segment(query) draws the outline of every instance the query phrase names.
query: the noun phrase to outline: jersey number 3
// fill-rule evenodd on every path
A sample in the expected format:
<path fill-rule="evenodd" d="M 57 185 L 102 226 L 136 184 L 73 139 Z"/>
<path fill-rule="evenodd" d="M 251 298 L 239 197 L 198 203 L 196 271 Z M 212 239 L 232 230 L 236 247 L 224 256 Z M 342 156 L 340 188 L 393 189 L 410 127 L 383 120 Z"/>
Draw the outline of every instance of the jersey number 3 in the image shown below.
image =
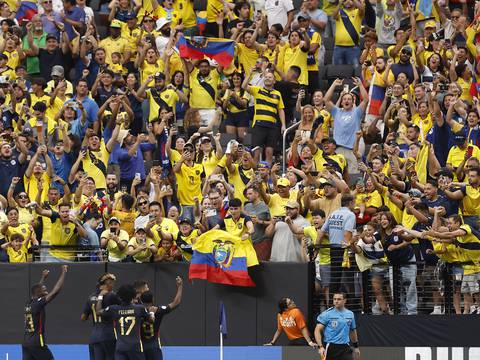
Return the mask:
<path fill-rule="evenodd" d="M 122 336 L 127 336 L 130 334 L 134 327 L 136 321 L 134 316 L 128 316 L 126 317 L 120 317 L 119 321 L 120 325 L 120 332 Z M 126 332 L 125 330 L 126 328 Z"/>

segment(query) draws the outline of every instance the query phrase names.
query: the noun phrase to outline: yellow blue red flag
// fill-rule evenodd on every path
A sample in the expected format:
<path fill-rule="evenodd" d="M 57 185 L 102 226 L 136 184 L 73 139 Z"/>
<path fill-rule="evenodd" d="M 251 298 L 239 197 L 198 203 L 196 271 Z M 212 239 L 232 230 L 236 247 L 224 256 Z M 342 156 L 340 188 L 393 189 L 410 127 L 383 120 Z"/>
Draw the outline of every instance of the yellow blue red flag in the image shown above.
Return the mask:
<path fill-rule="evenodd" d="M 232 235 L 222 230 L 211 230 L 198 237 L 193 247 L 193 255 L 190 262 L 189 275 L 189 279 L 204 279 L 211 282 L 239 286 L 255 286 L 255 284 L 248 274 L 248 267 L 258 265 L 258 260 L 255 251 L 251 242 Z"/>

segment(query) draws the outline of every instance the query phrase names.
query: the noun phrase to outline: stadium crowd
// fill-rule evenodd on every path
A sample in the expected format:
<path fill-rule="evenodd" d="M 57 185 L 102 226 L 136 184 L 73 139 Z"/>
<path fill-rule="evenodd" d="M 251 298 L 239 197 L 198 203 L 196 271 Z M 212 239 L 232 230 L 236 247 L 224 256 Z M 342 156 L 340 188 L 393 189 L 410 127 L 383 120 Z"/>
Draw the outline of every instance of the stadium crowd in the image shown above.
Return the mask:
<path fill-rule="evenodd" d="M 442 284 L 437 273 L 447 265 L 453 276 L 455 312 L 480 312 L 480 163 L 479 101 L 476 75 L 480 68 L 480 1 L 460 0 L 407 1 L 401 0 L 304 0 L 207 1 L 205 10 L 200 2 L 188 0 L 113 0 L 107 4 L 77 0 L 39 0 L 37 13 L 27 20 L 25 2 L 3 1 L 0 16 L 0 204 L 1 262 L 52 261 L 169 262 L 190 260 L 196 236 L 212 229 L 223 229 L 253 243 L 259 260 L 317 263 L 317 290 L 328 306 L 329 290 L 338 291 L 345 273 L 370 271 L 377 313 L 389 313 L 389 264 L 399 269 L 402 279 L 403 313 L 417 314 L 417 290 L 426 278 L 433 283 L 434 314 L 442 313 Z M 234 41 L 234 58 L 228 68 L 207 57 L 193 60 L 181 55 L 177 43 L 184 35 L 208 48 L 200 36 Z M 282 134 L 287 142 L 287 152 L 281 153 Z"/>

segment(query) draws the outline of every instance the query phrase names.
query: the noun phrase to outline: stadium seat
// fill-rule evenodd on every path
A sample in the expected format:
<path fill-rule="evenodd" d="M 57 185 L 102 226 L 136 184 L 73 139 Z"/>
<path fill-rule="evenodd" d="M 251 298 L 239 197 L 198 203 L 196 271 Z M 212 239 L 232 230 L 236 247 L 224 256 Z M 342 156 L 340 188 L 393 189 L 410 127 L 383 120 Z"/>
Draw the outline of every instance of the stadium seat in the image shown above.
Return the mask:
<path fill-rule="evenodd" d="M 353 76 L 354 74 L 353 66 L 351 65 L 328 65 L 326 71 L 326 76 L 328 80 L 333 80 L 337 78 L 349 78 Z"/>
<path fill-rule="evenodd" d="M 334 38 L 330 37 L 327 37 L 322 39 L 322 42 L 326 50 L 333 50 L 334 46 Z"/>
<path fill-rule="evenodd" d="M 326 79 L 326 66 L 325 66 L 321 65 L 323 66 L 319 66 L 318 74 L 318 78 L 321 80 Z"/>
<path fill-rule="evenodd" d="M 207 7 L 207 1 L 205 0 L 194 0 L 194 9 L 197 11 L 205 11 Z"/>
<path fill-rule="evenodd" d="M 330 50 L 326 49 L 325 54 L 324 61 L 325 65 L 329 65 L 332 64 L 333 60 L 333 50 Z"/>
<path fill-rule="evenodd" d="M 243 142 L 244 146 L 251 147 L 253 142 L 252 141 L 252 135 L 251 133 L 247 133 L 245 137 Z"/>

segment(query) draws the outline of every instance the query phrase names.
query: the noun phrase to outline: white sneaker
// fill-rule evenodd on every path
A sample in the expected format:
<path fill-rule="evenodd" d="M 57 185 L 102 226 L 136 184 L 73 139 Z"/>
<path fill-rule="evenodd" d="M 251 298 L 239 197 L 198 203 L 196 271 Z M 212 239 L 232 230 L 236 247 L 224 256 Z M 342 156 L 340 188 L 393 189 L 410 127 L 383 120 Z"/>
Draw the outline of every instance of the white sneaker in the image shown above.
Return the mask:
<path fill-rule="evenodd" d="M 430 315 L 441 315 L 442 313 L 442 307 L 440 306 L 434 306 L 434 308 L 432 312 L 431 311 Z"/>
<path fill-rule="evenodd" d="M 470 308 L 470 314 L 476 314 L 477 312 L 477 306 L 475 305 L 471 305 Z"/>

